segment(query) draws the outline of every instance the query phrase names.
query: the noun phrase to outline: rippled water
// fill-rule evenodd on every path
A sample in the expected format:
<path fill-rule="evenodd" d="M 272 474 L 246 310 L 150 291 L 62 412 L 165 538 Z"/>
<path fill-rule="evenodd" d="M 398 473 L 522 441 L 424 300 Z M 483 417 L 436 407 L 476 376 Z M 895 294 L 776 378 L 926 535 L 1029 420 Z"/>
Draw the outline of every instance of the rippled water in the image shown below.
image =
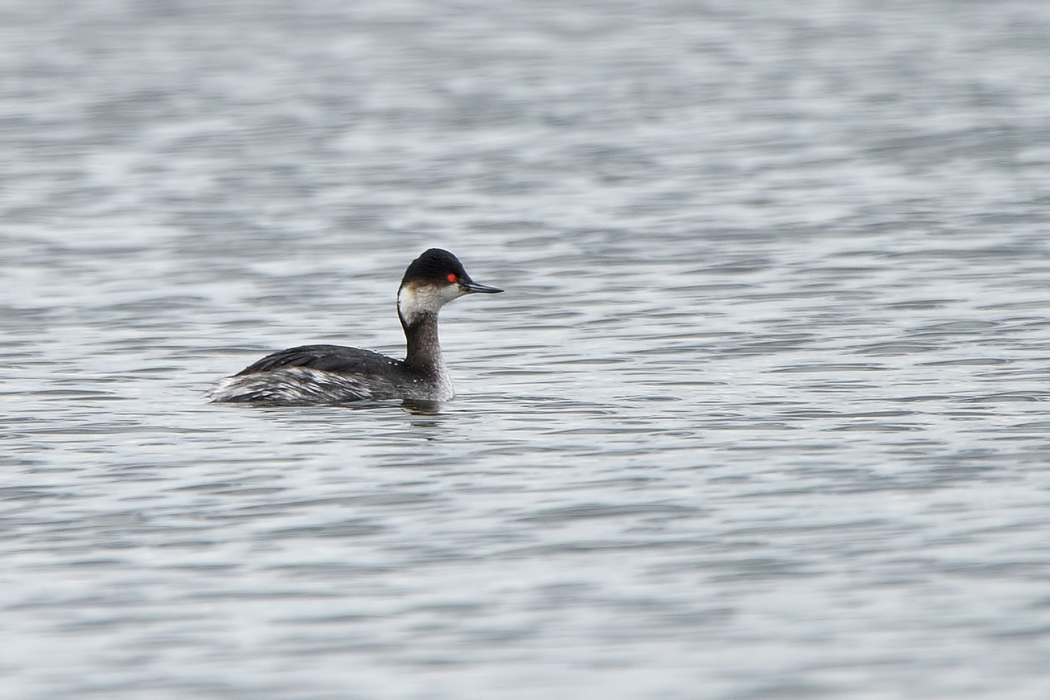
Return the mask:
<path fill-rule="evenodd" d="M 1050 243 L 1050 6 L 1030 2 L 348 3 L 309 2 L 0 4 L 0 392 L 0 557 L 0 687 L 5 698 L 955 698 L 1050 697 Z M 460 300 L 444 312 L 443 343 L 461 396 L 432 414 L 399 407 L 260 409 L 207 404 L 202 395 L 212 383 L 275 348 L 327 341 L 401 353 L 393 295 L 406 263 L 432 244 L 455 250 L 477 281 L 507 288 L 505 295 Z"/>

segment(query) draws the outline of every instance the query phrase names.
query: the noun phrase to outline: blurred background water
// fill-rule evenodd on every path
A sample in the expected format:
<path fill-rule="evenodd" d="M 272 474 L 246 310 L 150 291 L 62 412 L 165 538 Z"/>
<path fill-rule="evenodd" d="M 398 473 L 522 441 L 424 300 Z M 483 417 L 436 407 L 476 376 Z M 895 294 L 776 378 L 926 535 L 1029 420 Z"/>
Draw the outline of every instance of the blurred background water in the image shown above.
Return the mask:
<path fill-rule="evenodd" d="M 1050 698 L 1050 246 L 1050 5 L 1022 0 L 590 2 L 331 1 L 0 3 L 0 528 L 0 687 L 5 698 L 457 698 Z M 406 263 L 430 245 L 456 251 L 476 280 L 508 289 L 499 297 L 464 299 L 445 310 L 442 339 L 460 396 L 430 415 L 399 407 L 259 409 L 206 404 L 206 388 L 272 349 L 326 341 L 401 354 L 393 296 Z"/>

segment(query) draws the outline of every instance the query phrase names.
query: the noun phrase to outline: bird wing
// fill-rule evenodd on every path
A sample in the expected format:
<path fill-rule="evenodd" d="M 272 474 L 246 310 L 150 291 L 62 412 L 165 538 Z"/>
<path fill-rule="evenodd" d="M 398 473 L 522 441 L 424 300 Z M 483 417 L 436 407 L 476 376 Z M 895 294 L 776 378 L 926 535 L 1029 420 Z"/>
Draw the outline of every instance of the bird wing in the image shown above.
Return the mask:
<path fill-rule="evenodd" d="M 399 361 L 371 351 L 334 345 L 308 345 L 283 350 L 269 355 L 259 360 L 235 375 L 239 376 L 288 368 L 299 367 L 340 374 L 372 374 L 381 373 L 391 366 L 400 365 Z"/>

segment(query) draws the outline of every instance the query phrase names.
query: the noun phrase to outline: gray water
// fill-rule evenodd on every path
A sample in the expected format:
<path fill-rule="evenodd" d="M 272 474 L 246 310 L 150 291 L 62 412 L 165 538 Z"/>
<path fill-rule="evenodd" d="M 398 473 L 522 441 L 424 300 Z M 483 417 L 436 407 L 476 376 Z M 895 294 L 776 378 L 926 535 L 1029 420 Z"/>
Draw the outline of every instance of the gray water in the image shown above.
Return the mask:
<path fill-rule="evenodd" d="M 487 699 L 1050 698 L 1050 5 L 1037 2 L 323 2 L 102 2 L 0 4 L 0 498 L 0 693 L 5 698 Z M 456 251 L 476 280 L 508 289 L 502 296 L 458 300 L 443 313 L 443 344 L 460 396 L 431 413 L 401 406 L 258 409 L 207 404 L 210 384 L 274 349 L 324 341 L 402 353 L 393 295 L 406 263 L 430 245 Z"/>

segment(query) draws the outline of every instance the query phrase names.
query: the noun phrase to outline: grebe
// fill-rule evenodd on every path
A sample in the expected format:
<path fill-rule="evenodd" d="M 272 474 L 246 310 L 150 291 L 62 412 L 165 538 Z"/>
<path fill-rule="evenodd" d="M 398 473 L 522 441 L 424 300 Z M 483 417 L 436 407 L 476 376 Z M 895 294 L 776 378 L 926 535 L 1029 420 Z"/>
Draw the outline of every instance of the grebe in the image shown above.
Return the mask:
<path fill-rule="evenodd" d="M 458 259 L 448 251 L 434 248 L 425 251 L 407 267 L 397 294 L 397 311 L 408 343 L 405 360 L 397 360 L 369 350 L 331 345 L 308 345 L 288 349 L 266 356 L 235 375 L 221 380 L 209 394 L 211 401 L 280 405 L 326 404 L 393 399 L 441 401 L 453 398 L 453 385 L 441 353 L 438 335 L 438 312 L 445 304 L 467 294 L 503 292 L 499 288 L 478 284 L 471 279 Z"/>

